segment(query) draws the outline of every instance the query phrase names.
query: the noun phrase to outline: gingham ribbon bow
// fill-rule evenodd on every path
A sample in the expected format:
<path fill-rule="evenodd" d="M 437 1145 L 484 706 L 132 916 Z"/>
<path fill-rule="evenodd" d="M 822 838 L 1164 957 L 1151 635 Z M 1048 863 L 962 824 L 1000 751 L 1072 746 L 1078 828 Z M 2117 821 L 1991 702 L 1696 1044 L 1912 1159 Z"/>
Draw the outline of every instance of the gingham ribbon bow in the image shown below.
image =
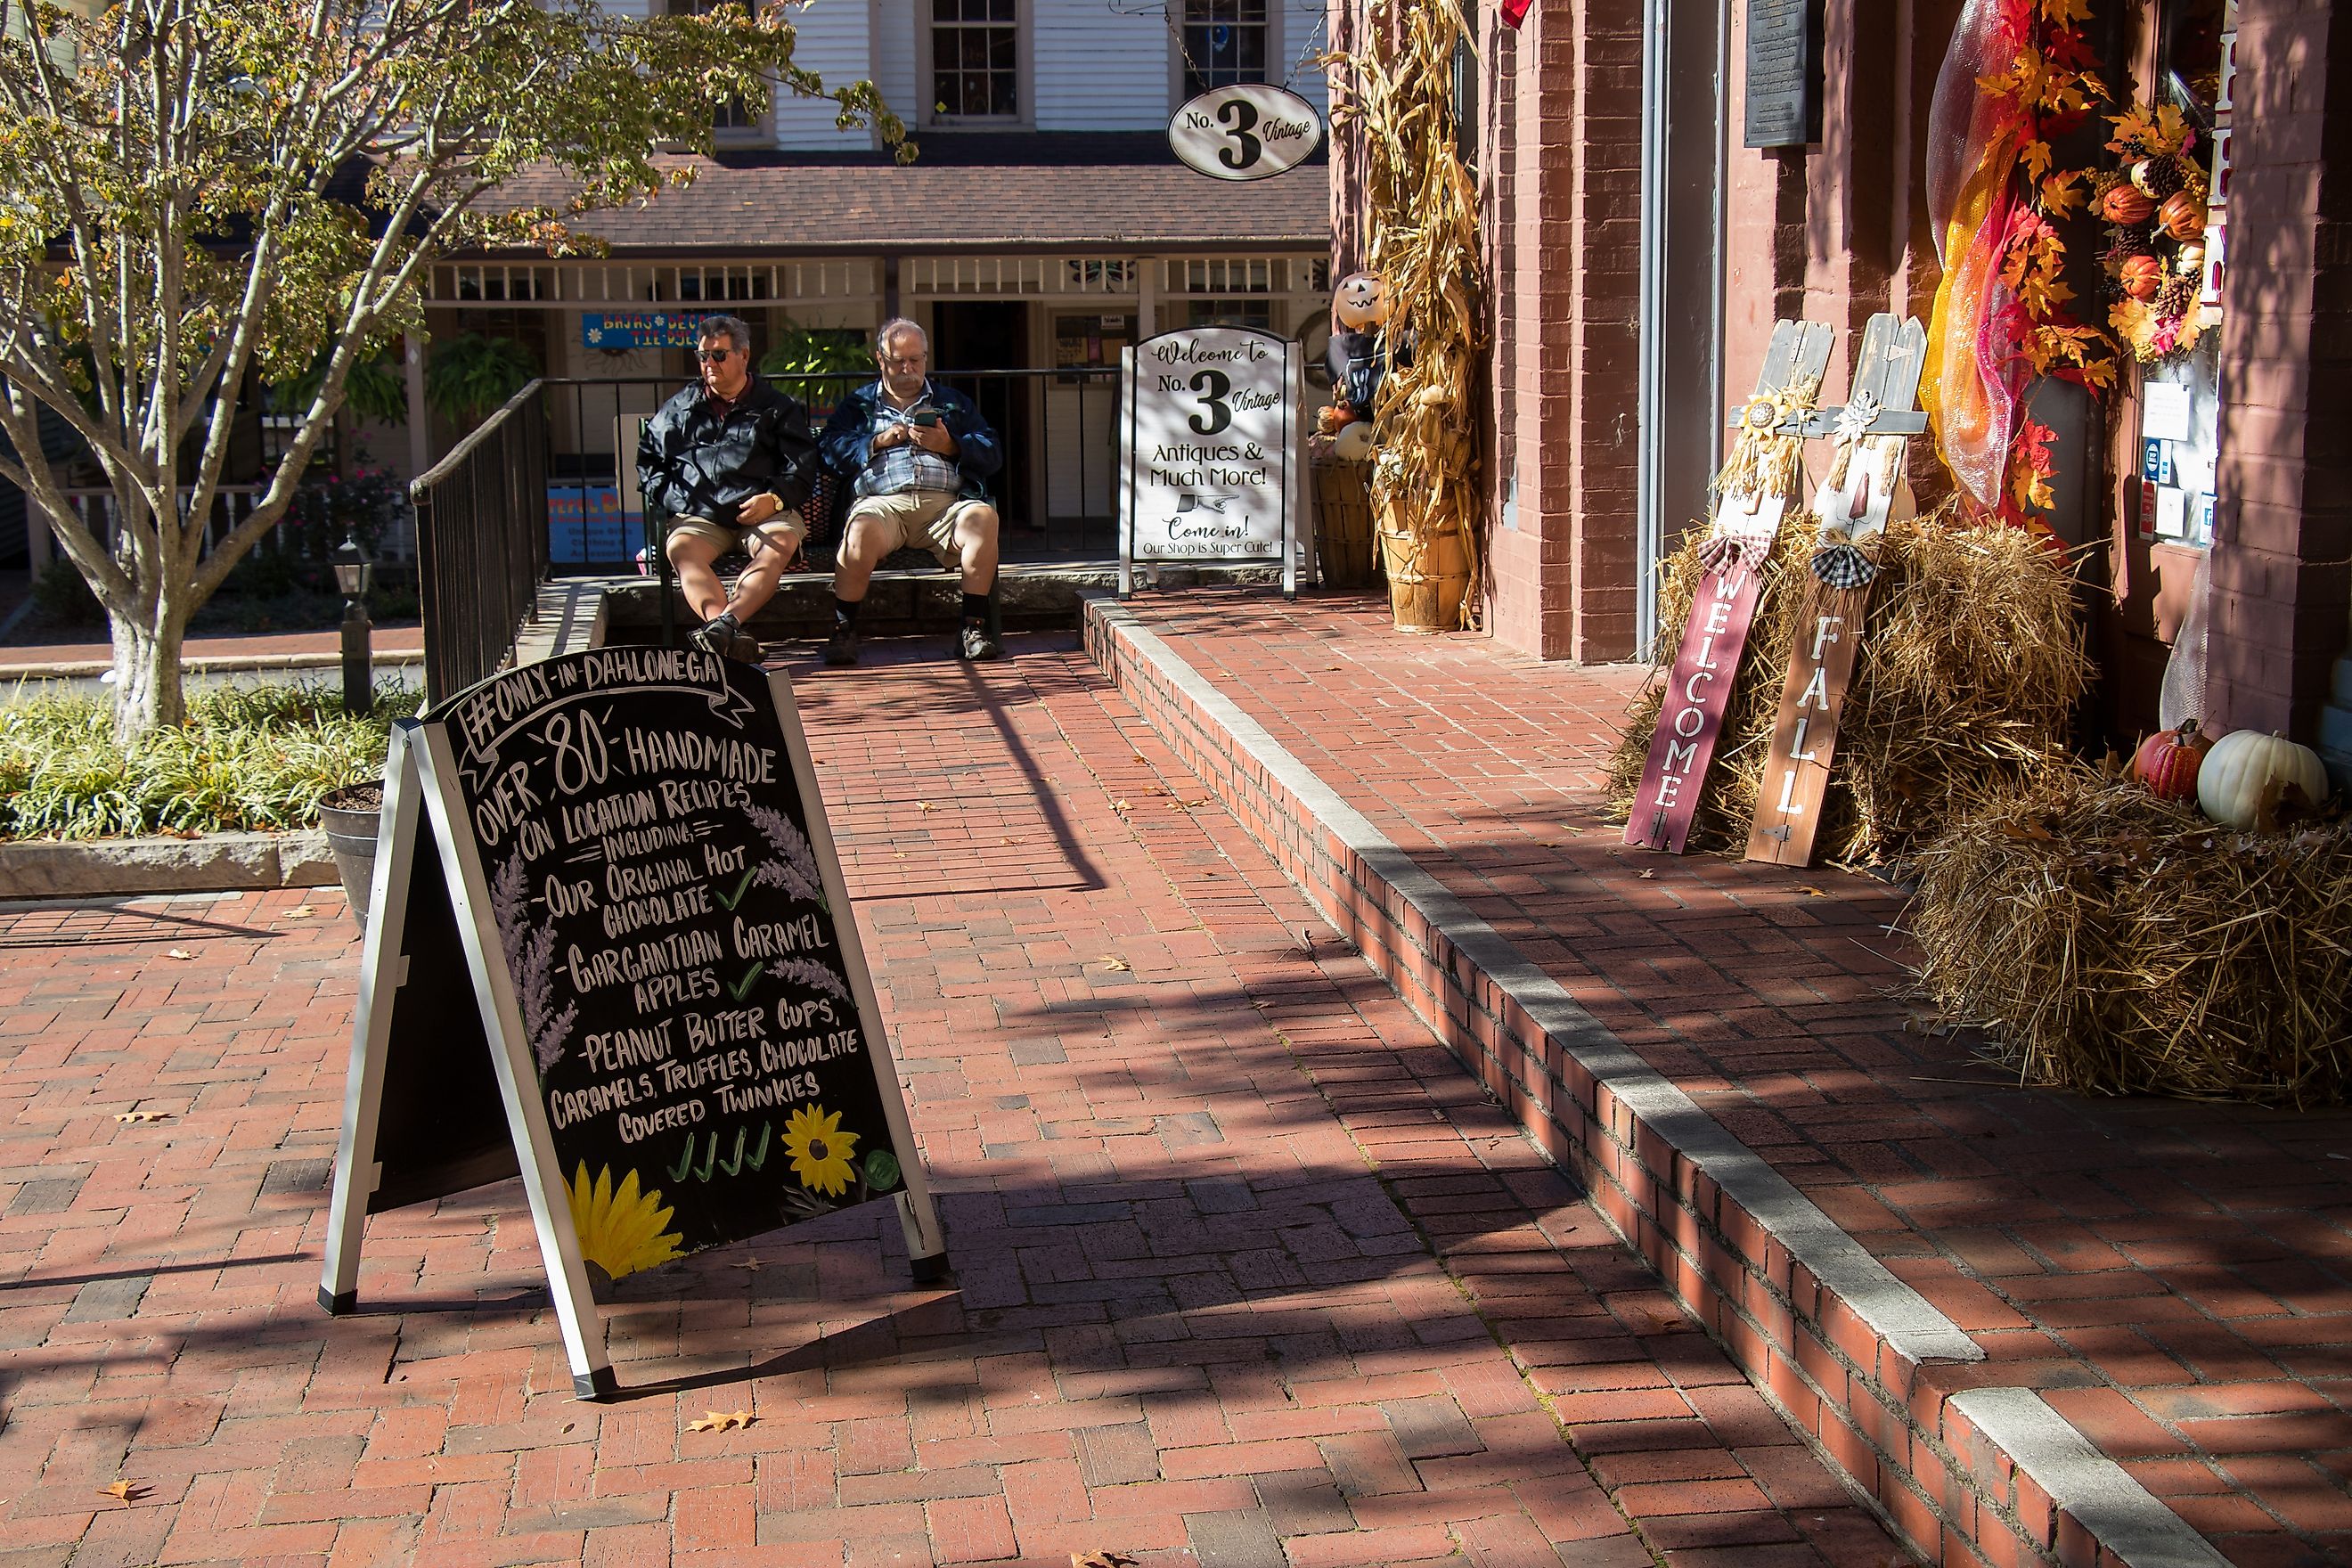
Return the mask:
<path fill-rule="evenodd" d="M 1810 562 L 1811 572 L 1825 586 L 1839 589 L 1850 589 L 1874 583 L 1881 569 L 1870 561 L 1858 546 L 1850 542 L 1825 542 L 1816 550 Z"/>

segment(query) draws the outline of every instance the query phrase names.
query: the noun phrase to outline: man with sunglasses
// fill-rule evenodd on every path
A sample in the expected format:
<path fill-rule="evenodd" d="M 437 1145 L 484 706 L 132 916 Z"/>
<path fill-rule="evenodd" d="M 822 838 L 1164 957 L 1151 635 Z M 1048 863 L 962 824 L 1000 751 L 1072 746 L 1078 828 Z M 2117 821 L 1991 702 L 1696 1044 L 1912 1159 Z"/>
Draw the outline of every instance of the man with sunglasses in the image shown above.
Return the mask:
<path fill-rule="evenodd" d="M 646 426 L 637 450 L 637 472 L 646 508 L 671 517 L 666 549 L 691 611 L 705 623 L 688 637 L 701 650 L 758 661 L 761 645 L 742 628 L 774 594 L 781 577 L 800 549 L 806 532 L 799 510 L 815 479 L 816 449 L 803 405 L 778 392 L 751 369 L 749 325 L 732 315 L 711 315 L 701 321 L 697 355 L 701 378 L 672 397 Z M 720 556 L 738 550 L 751 558 L 730 596 L 714 569 Z"/>
<path fill-rule="evenodd" d="M 928 337 L 917 322 L 899 317 L 885 323 L 875 336 L 878 380 L 851 391 L 840 399 L 820 438 L 824 462 L 855 489 L 835 573 L 835 629 L 823 652 L 827 665 L 852 666 L 858 660 L 857 616 L 875 570 L 895 550 L 910 547 L 929 550 L 943 568 L 961 570 L 962 596 L 958 653 L 963 659 L 996 659 L 1003 650 L 987 626 L 998 564 L 998 514 L 987 500 L 986 479 L 1002 467 L 1002 450 L 995 434 L 969 398 L 928 378 Z"/>

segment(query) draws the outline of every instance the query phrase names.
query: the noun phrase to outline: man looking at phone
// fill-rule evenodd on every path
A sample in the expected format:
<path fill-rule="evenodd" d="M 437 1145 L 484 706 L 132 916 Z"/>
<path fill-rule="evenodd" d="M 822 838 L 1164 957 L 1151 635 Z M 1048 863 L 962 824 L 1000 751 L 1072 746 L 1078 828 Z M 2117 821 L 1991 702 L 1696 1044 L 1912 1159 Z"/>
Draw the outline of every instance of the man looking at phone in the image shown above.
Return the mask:
<path fill-rule="evenodd" d="M 928 549 L 943 567 L 961 568 L 962 598 L 958 652 L 964 659 L 995 659 L 1003 650 L 988 630 L 988 596 L 994 584 L 998 561 L 998 514 L 986 499 L 985 482 L 1003 464 L 998 437 L 968 398 L 929 379 L 928 339 L 920 326 L 901 317 L 884 323 L 876 335 L 878 380 L 844 395 L 819 438 L 824 461 L 855 489 L 835 574 L 835 628 L 823 651 L 827 665 L 852 666 L 858 660 L 857 616 L 876 569 L 891 552 L 908 546 Z"/>
<path fill-rule="evenodd" d="M 700 379 L 668 400 L 643 429 L 636 456 L 639 484 L 649 509 L 671 517 L 666 546 L 689 607 L 705 623 L 688 637 L 703 651 L 757 660 L 760 644 L 742 628 L 770 599 L 806 534 L 798 509 L 816 479 L 816 454 L 803 405 L 779 393 L 751 370 L 751 329 L 732 315 L 713 315 L 700 321 L 697 356 Z M 750 558 L 730 595 L 714 570 L 719 556 L 739 550 Z"/>

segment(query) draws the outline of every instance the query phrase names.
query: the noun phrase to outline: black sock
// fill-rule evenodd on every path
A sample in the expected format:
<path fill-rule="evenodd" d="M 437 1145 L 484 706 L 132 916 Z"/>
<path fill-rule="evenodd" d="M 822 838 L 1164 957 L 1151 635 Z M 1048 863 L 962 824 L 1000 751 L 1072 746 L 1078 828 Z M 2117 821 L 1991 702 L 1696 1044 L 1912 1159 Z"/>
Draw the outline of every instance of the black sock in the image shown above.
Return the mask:
<path fill-rule="evenodd" d="M 712 617 L 706 623 L 706 627 L 719 627 L 722 626 L 730 632 L 740 630 L 740 623 L 731 610 L 723 610 L 719 615 Z"/>
<path fill-rule="evenodd" d="M 863 601 L 846 602 L 836 597 L 834 602 L 835 624 L 836 631 L 854 630 Z"/>
<path fill-rule="evenodd" d="M 987 595 L 966 593 L 961 595 L 962 618 L 967 622 L 985 626 L 988 617 L 989 599 Z"/>

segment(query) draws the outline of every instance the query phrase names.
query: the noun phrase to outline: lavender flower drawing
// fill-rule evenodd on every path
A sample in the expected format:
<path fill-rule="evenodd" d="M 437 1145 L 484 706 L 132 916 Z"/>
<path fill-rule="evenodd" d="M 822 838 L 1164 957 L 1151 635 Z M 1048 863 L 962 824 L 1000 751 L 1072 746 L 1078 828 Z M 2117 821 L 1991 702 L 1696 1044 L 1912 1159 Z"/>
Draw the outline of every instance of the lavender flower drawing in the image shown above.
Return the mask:
<path fill-rule="evenodd" d="M 839 974 L 822 964 L 803 959 L 770 959 L 767 964 L 767 973 L 772 976 L 848 1001 L 854 1001 L 847 987 Z"/>
<path fill-rule="evenodd" d="M 789 897 L 827 907 L 820 873 L 808 838 L 780 812 L 755 805 L 746 805 L 744 813 L 768 841 L 773 858 L 760 864 L 755 876 L 756 885 L 782 889 Z"/>
<path fill-rule="evenodd" d="M 491 892 L 494 916 L 518 995 L 525 1030 L 540 1070 L 544 1073 L 562 1058 L 566 1040 L 579 1011 L 576 1000 L 555 1013 L 552 966 L 556 935 L 552 920 L 533 925 L 529 917 L 528 884 L 523 857 L 519 849 L 508 858 L 493 879 Z"/>

